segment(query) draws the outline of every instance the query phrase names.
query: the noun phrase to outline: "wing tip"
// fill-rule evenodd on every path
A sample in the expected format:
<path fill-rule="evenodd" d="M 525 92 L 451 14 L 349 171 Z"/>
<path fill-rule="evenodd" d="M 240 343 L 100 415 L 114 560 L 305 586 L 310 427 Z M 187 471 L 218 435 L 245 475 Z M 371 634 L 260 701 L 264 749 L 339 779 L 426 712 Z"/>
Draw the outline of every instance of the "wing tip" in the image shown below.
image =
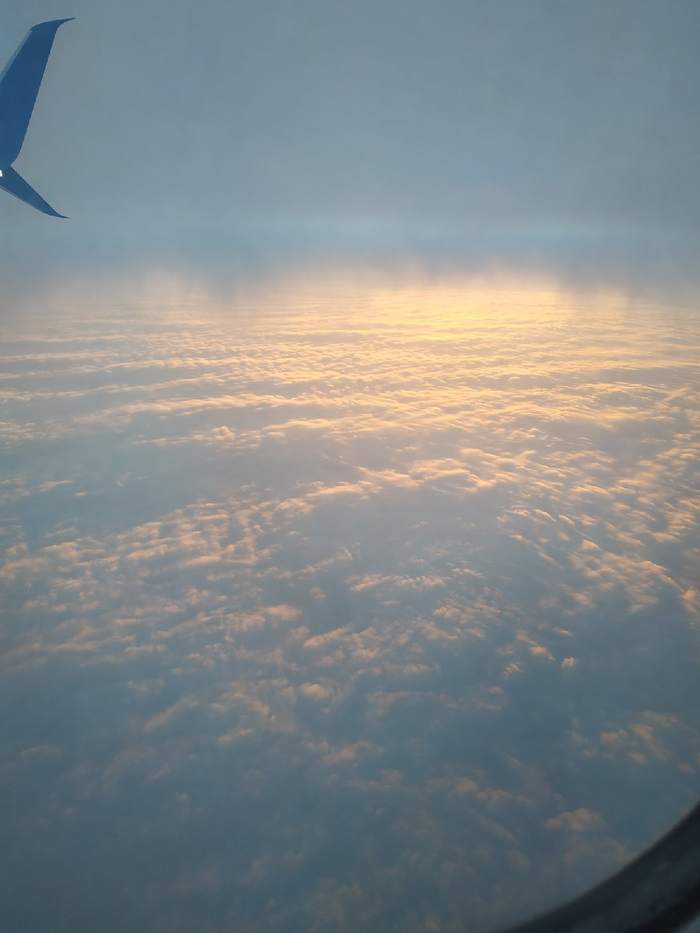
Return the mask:
<path fill-rule="evenodd" d="M 42 198 L 43 204 L 41 205 L 36 204 L 32 205 L 46 215 L 61 219 L 70 219 L 68 215 L 64 215 L 57 211 Z"/>
<path fill-rule="evenodd" d="M 0 183 L 0 188 L 27 204 L 46 215 L 63 219 L 68 219 L 66 215 L 61 214 L 52 207 L 14 168 L 10 167 L 4 171 Z"/>
<path fill-rule="evenodd" d="M 48 27 L 52 27 L 56 30 L 64 23 L 71 21 L 75 19 L 75 17 L 67 17 L 69 18 L 64 18 L 41 22 L 36 24 L 32 27 L 30 31 L 33 31 L 42 28 Z"/>

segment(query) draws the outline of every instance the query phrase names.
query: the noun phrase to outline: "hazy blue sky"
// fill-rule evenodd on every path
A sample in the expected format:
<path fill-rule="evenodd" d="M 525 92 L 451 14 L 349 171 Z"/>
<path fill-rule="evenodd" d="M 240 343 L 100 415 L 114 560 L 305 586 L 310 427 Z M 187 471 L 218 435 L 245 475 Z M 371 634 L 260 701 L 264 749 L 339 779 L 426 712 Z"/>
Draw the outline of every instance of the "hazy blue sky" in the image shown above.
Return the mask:
<path fill-rule="evenodd" d="M 60 15 L 78 17 L 60 31 L 19 167 L 44 195 L 73 218 L 72 224 L 48 225 L 9 198 L 2 198 L 2 270 L 26 269 L 27 256 L 62 265 L 161 256 L 196 265 L 273 252 L 285 256 L 308 252 L 421 253 L 434 258 L 611 264 L 613 256 L 639 266 L 691 265 L 697 254 L 700 193 L 697 182 L 700 7 L 694 0 L 593 0 L 583 3 L 566 0 L 451 0 L 250 2 L 219 0 L 105 4 L 76 0 L 69 4 L 11 0 L 3 7 L 1 51 L 8 56 L 31 23 Z"/>

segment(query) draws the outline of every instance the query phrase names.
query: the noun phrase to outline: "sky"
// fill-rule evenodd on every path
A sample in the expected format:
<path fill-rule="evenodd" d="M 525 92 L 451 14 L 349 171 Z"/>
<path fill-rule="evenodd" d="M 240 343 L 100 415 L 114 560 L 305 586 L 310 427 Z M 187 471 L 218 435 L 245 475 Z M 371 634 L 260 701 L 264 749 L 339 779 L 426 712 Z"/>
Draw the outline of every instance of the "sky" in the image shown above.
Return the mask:
<path fill-rule="evenodd" d="M 341 3 L 334 0 L 241 3 L 222 0 L 100 4 L 77 0 L 69 7 L 37 0 L 5 3 L 0 57 L 9 56 L 28 26 L 43 19 L 74 15 L 76 20 L 60 29 L 19 167 L 57 209 L 73 217 L 73 224 L 49 225 L 4 197 L 2 275 L 25 276 L 39 254 L 42 268 L 138 261 L 157 255 L 173 263 L 211 270 L 229 264 L 231 253 L 284 263 L 301 255 L 416 256 L 455 263 L 492 261 L 558 267 L 599 278 L 605 267 L 631 275 L 694 267 L 700 207 L 695 171 L 700 142 L 695 95 L 699 77 L 696 47 L 700 11 L 694 0 L 528 1 L 443 0 L 429 5 L 413 0 Z"/>
<path fill-rule="evenodd" d="M 9 56 L 33 22 L 74 15 L 59 31 L 17 169 L 69 220 L 50 219 L 7 196 L 0 198 L 0 660 L 0 831 L 0 899 L 8 927 L 17 932 L 293 933 L 488 933 L 562 902 L 624 865 L 695 804 L 699 795 L 700 317 L 697 276 L 700 203 L 694 172 L 700 140 L 696 113 L 698 5 L 693 2 L 255 2 L 71 4 L 11 0 L 3 9 L 0 60 Z"/>

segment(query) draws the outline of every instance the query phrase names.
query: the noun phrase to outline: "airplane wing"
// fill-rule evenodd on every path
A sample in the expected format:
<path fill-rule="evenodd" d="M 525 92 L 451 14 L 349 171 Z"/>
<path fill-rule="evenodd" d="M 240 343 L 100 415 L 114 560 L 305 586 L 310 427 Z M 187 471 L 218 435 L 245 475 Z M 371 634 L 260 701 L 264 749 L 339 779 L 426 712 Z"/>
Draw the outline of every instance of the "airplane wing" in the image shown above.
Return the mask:
<path fill-rule="evenodd" d="M 4 190 L 42 212 L 49 215 L 65 219 L 65 215 L 60 214 L 51 207 L 12 167 L 1 170 L 0 175 L 0 189 Z"/>
<path fill-rule="evenodd" d="M 10 166 L 20 152 L 57 29 L 69 19 L 60 19 L 41 23 L 31 29 L 0 76 L 0 167 Z"/>

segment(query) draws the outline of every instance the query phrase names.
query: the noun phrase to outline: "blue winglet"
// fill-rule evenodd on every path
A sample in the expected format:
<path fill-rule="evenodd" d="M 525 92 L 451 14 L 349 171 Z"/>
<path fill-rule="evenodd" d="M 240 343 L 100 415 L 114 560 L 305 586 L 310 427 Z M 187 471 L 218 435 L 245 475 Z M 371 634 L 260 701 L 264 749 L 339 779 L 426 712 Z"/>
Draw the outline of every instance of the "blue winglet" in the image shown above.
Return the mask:
<path fill-rule="evenodd" d="M 0 187 L 39 210 L 52 216 L 63 217 L 50 206 L 11 166 L 20 153 L 57 30 L 64 23 L 70 21 L 71 17 L 39 23 L 31 28 L 0 76 Z"/>
<path fill-rule="evenodd" d="M 10 167 L 0 171 L 0 188 L 4 190 L 40 211 L 50 216 L 66 219 L 66 215 L 62 215 L 56 211 L 19 175 L 14 168 Z"/>
<path fill-rule="evenodd" d="M 10 166 L 15 160 L 21 149 L 57 29 L 68 19 L 60 19 L 37 24 L 31 29 L 0 76 L 0 167 Z"/>

